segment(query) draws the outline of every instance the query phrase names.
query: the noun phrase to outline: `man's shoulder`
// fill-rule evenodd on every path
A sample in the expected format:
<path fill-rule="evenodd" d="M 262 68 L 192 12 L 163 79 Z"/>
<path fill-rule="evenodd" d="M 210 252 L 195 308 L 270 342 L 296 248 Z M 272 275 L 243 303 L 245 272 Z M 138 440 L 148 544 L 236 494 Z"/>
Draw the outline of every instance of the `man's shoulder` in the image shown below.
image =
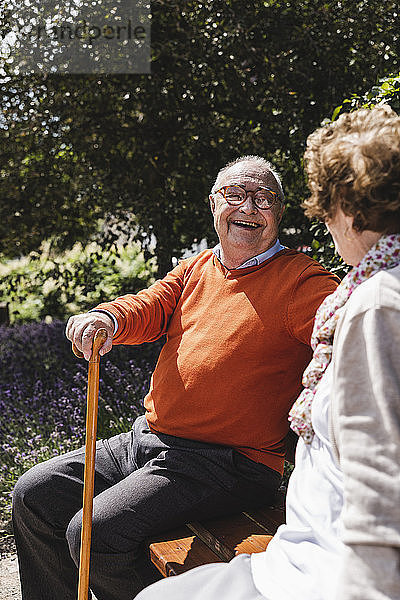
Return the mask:
<path fill-rule="evenodd" d="M 179 262 L 179 267 L 183 270 L 185 277 L 191 274 L 197 270 L 202 272 L 208 265 L 212 263 L 214 255 L 212 250 L 206 249 L 197 254 L 196 255 L 181 259 Z"/>
<path fill-rule="evenodd" d="M 206 249 L 195 255 L 186 258 L 182 258 L 179 263 L 186 268 L 190 266 L 205 264 L 214 256 L 212 249 Z"/>
<path fill-rule="evenodd" d="M 295 272 L 299 274 L 304 273 L 308 275 L 327 275 L 336 279 L 339 280 L 335 275 L 325 269 L 319 262 L 300 251 L 287 248 L 279 253 L 276 258 L 280 261 L 281 264 L 285 264 Z"/>

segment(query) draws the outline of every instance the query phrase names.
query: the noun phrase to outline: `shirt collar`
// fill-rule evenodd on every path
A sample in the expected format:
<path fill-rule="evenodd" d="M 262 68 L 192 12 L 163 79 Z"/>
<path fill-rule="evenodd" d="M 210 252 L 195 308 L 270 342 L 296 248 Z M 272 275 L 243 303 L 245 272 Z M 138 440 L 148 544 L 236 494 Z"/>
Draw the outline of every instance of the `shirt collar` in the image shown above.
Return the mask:
<path fill-rule="evenodd" d="M 278 252 L 285 248 L 280 242 L 278 238 L 273 246 L 267 250 L 247 260 L 236 268 L 240 269 L 248 267 L 257 266 L 261 264 L 273 256 Z M 217 244 L 213 249 L 213 253 L 222 264 L 221 257 L 221 245 Z"/>

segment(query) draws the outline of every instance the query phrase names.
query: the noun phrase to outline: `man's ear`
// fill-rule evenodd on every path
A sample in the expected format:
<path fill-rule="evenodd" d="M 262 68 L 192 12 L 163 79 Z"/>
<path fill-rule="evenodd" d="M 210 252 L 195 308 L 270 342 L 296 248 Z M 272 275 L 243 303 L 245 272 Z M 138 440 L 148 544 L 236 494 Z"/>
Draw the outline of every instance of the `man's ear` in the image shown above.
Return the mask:
<path fill-rule="evenodd" d="M 214 195 L 212 194 L 209 195 L 210 208 L 213 215 L 214 215 L 215 209 L 215 204 Z"/>
<path fill-rule="evenodd" d="M 278 225 L 279 225 L 282 219 L 285 209 L 285 205 L 282 205 L 278 213 L 277 218 Z"/>

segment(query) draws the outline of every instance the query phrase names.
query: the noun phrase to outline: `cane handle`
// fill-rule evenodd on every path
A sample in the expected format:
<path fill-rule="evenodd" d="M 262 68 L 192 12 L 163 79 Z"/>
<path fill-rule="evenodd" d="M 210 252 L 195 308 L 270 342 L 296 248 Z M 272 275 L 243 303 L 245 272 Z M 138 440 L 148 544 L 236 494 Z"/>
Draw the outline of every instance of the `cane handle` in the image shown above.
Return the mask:
<path fill-rule="evenodd" d="M 101 348 L 104 344 L 107 339 L 108 335 L 106 329 L 101 328 L 96 331 L 93 339 L 92 348 L 92 352 L 91 357 L 89 362 L 98 362 L 98 353 Z M 83 353 L 78 349 L 74 343 L 72 343 L 72 350 L 75 355 L 79 358 L 83 358 Z"/>

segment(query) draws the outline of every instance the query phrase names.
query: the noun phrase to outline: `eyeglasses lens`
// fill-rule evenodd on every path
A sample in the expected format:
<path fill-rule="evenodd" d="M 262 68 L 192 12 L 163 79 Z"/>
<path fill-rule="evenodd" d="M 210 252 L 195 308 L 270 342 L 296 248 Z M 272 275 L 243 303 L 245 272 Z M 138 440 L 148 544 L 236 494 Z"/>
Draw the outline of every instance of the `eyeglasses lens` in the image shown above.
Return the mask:
<path fill-rule="evenodd" d="M 266 208 L 270 208 L 276 201 L 277 196 L 275 192 L 271 190 L 265 189 L 256 191 L 253 195 L 253 199 L 256 206 L 261 209 Z M 227 186 L 224 190 L 224 195 L 225 199 L 229 204 L 234 205 L 239 205 L 243 203 L 246 199 L 248 192 L 241 188 L 236 186 Z"/>

